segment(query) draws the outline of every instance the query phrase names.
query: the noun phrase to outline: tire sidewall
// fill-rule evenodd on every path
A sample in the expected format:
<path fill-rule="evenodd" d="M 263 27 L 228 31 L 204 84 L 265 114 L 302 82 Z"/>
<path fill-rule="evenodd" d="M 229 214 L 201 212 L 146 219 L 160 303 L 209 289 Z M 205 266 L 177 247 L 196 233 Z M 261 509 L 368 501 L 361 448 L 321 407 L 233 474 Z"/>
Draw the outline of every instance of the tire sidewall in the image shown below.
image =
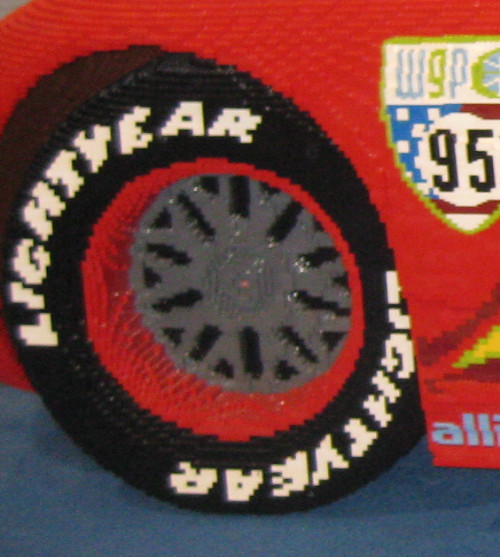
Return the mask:
<path fill-rule="evenodd" d="M 70 116 L 36 157 L 26 180 L 27 187 L 19 197 L 8 235 L 6 282 L 19 279 L 11 266 L 20 240 L 33 234 L 19 216 L 29 199 L 31 186 L 38 181 L 59 152 L 70 147 L 76 132 L 97 124 L 111 128 L 113 135 L 107 159 L 98 172 L 92 172 L 79 160 L 74 166 L 85 183 L 67 203 L 61 215 L 52 220 L 53 233 L 44 245 L 51 256 L 46 278 L 36 291 L 43 294 L 60 342 L 56 348 L 27 346 L 16 335 L 20 323 L 27 323 L 34 316 L 21 305 L 7 302 L 7 315 L 22 362 L 33 383 L 63 427 L 102 464 L 149 493 L 190 506 L 220 510 L 281 511 L 312 506 L 347 493 L 381 471 L 395 459 L 397 440 L 402 435 L 396 417 L 417 395 L 413 378 L 393 409 L 391 422 L 381 428 L 362 406 L 374 392 L 373 380 L 387 351 L 387 344 L 396 327 L 389 318 L 389 305 L 396 305 L 387 293 L 387 274 L 394 272 L 393 255 L 387 244 L 385 230 L 364 186 L 343 154 L 334 146 L 308 114 L 246 74 L 187 56 L 167 55 L 134 75 L 124 78 L 84 104 Z M 87 337 L 81 267 L 96 223 L 127 183 L 158 168 L 168 168 L 178 163 L 194 163 L 200 159 L 220 159 L 274 173 L 303 189 L 337 226 L 355 262 L 361 288 L 360 300 L 363 306 L 363 342 L 351 374 L 340 394 L 319 414 L 306 423 L 270 437 L 252 438 L 246 443 L 221 442 L 214 436 L 198 435 L 173 423 L 166 423 L 141 406 L 100 363 Z M 153 142 L 127 156 L 120 152 L 116 121 L 134 106 L 152 106 L 152 116 L 140 131 L 154 134 L 183 101 L 203 103 L 206 132 L 225 108 L 242 107 L 262 116 L 262 123 L 252 133 L 252 142 L 244 143 L 237 137 L 194 136 L 188 132 Z M 351 463 L 348 469 L 331 470 L 329 480 L 321 484 L 290 492 L 288 497 L 273 497 L 272 468 L 300 453 L 314 452 L 327 434 L 334 440 L 336 449 Z M 245 475 L 253 469 L 263 470 L 266 478 L 247 502 L 230 502 L 225 495 L 223 481 L 219 481 L 207 494 L 177 495 L 168 480 L 187 461 L 197 470 L 217 470 L 220 478 L 229 469 L 241 469 Z M 351 416 L 363 421 L 370 430 L 377 431 L 377 440 L 362 456 L 352 458 L 352 440 L 345 432 L 346 421 Z M 175 73 L 176 64 L 189 68 L 172 92 L 161 89 Z M 409 440 L 420 434 L 420 425 L 413 432 L 405 433 Z M 141 85 L 149 80 L 152 86 L 148 91 Z"/>

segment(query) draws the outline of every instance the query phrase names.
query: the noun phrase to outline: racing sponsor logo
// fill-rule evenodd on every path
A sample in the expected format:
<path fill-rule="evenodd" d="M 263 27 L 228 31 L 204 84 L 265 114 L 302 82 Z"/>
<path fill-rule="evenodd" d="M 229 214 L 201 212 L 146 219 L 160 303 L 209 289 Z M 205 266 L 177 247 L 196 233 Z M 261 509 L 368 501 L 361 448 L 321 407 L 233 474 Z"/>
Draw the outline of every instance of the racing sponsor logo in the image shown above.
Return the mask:
<path fill-rule="evenodd" d="M 452 422 L 434 422 L 432 426 L 431 435 L 432 441 L 440 445 L 464 446 L 475 447 L 500 447 L 500 414 L 476 413 L 462 413 L 460 423 Z"/>
<path fill-rule="evenodd" d="M 386 122 L 389 140 L 404 178 L 434 214 L 451 227 L 463 233 L 474 234 L 491 226 L 500 215 L 500 39 L 465 37 L 425 38 L 403 37 L 387 41 L 384 46 L 384 62 L 382 88 L 383 105 L 382 118 Z"/>
<path fill-rule="evenodd" d="M 262 123 L 262 117 L 253 113 L 248 108 L 223 108 L 213 121 L 207 122 L 202 101 L 183 101 L 173 107 L 173 111 L 153 133 L 145 131 L 149 121 L 157 118 L 152 107 L 136 106 L 124 113 L 110 126 L 96 125 L 76 133 L 70 142 L 71 148 L 62 149 L 53 156 L 42 174 L 42 178 L 32 185 L 25 202 L 20 211 L 21 219 L 29 233 L 18 241 L 13 250 L 12 269 L 17 277 L 5 286 L 11 301 L 22 305 L 28 312 L 27 322 L 18 326 L 18 338 L 28 346 L 55 346 L 59 344 L 58 335 L 53 326 L 50 313 L 46 309 L 46 301 L 41 289 L 46 278 L 51 261 L 50 253 L 47 246 L 53 233 L 53 221 L 62 215 L 68 202 L 76 196 L 85 183 L 84 173 L 79 170 L 83 166 L 89 175 L 97 174 L 111 155 L 132 156 L 139 150 L 147 149 L 154 141 L 168 141 L 169 137 L 187 134 L 197 137 L 229 137 L 243 144 L 253 143 L 252 133 Z"/>

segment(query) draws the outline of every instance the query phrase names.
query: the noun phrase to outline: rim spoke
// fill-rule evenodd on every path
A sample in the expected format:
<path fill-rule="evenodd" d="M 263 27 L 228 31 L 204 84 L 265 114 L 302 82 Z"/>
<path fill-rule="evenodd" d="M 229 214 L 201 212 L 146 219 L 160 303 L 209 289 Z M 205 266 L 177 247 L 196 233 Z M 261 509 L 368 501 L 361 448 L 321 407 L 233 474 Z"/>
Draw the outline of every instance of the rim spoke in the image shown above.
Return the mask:
<path fill-rule="evenodd" d="M 283 242 L 296 226 L 298 218 L 304 208 L 297 202 L 294 201 L 289 203 L 285 209 L 276 219 L 268 230 L 267 234 L 270 240 L 274 242 Z"/>
<path fill-rule="evenodd" d="M 195 344 L 188 355 L 196 361 L 202 361 L 212 349 L 220 336 L 221 336 L 222 332 L 218 327 L 210 325 L 204 325 L 202 329 L 199 333 L 196 338 Z"/>
<path fill-rule="evenodd" d="M 213 240 L 215 236 L 216 232 L 206 218 L 202 210 L 192 200 L 187 194 L 183 193 L 177 196 L 177 201 L 185 213 L 185 217 L 188 224 L 196 229 L 202 236 L 206 240 Z"/>
<path fill-rule="evenodd" d="M 248 178 L 241 176 L 234 176 L 229 179 L 230 195 L 230 213 L 247 219 L 250 215 L 250 186 Z"/>
<path fill-rule="evenodd" d="M 263 363 L 261 358 L 260 337 L 257 331 L 250 327 L 245 327 L 240 333 L 240 344 L 241 358 L 243 362 L 243 372 L 253 378 L 260 378 L 264 371 Z"/>
<path fill-rule="evenodd" d="M 202 295 L 200 291 L 194 289 L 190 289 L 183 292 L 180 292 L 170 297 L 164 297 L 159 299 L 151 305 L 153 309 L 161 313 L 168 313 L 175 308 L 192 308 L 196 303 L 202 299 Z"/>

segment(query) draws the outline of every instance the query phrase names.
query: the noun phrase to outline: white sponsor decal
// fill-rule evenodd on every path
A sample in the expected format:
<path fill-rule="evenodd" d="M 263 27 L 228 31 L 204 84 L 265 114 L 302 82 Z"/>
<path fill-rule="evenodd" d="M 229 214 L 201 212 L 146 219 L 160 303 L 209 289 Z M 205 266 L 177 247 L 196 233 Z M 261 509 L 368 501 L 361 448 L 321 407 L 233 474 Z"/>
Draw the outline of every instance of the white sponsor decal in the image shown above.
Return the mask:
<path fill-rule="evenodd" d="M 218 484 L 222 488 L 226 502 L 249 502 L 262 486 L 267 485 L 273 498 L 283 498 L 329 481 L 333 470 L 348 469 L 352 460 L 365 456 L 379 436 L 381 431 L 389 426 L 393 419 L 392 409 L 402 395 L 399 385 L 412 377 L 415 372 L 415 364 L 410 333 L 410 319 L 403 308 L 399 283 L 396 271 L 388 271 L 386 277 L 388 316 L 393 328 L 384 345 L 384 354 L 372 380 L 373 390 L 346 421 L 343 430 L 350 440 L 349 449 L 345 455 L 334 444 L 333 434 L 327 432 L 312 449 L 298 451 L 281 461 L 272 464 L 266 468 L 256 468 L 251 470 L 200 468 L 189 462 L 180 462 L 176 471 L 167 476 L 167 487 L 179 495 L 206 495 Z"/>
<path fill-rule="evenodd" d="M 28 199 L 20 211 L 21 219 L 30 231 L 31 235 L 18 241 L 13 250 L 12 269 L 18 277 L 6 286 L 11 302 L 21 304 L 29 313 L 29 322 L 18 326 L 17 337 L 28 346 L 58 346 L 58 335 L 53 326 L 52 317 L 48 311 L 44 294 L 37 289 L 45 282 L 51 263 L 51 257 L 47 245 L 53 233 L 53 222 L 65 212 L 68 201 L 74 198 L 85 184 L 85 178 L 78 169 L 83 161 L 91 175 L 98 173 L 110 157 L 113 147 L 119 156 L 129 156 L 140 150 L 146 149 L 155 141 L 165 141 L 172 137 L 182 134 L 217 138 L 226 136 L 244 144 L 253 143 L 253 135 L 262 121 L 262 117 L 254 114 L 247 108 L 222 108 L 212 122 L 206 122 L 203 102 L 182 101 L 178 103 L 171 114 L 159 127 L 156 133 L 144 131 L 152 114 L 152 108 L 136 106 L 120 116 L 112 126 L 94 125 L 87 129 L 77 132 L 67 148 L 56 153 L 41 176 L 28 193 Z"/>

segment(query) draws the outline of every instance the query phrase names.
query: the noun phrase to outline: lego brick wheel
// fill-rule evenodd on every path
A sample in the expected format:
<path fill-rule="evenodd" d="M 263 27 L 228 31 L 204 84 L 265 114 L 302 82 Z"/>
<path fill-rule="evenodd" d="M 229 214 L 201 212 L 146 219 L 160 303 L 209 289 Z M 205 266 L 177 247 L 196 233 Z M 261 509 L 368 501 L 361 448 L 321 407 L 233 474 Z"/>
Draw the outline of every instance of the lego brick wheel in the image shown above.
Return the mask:
<path fill-rule="evenodd" d="M 251 75 L 189 53 L 164 52 L 153 46 L 85 55 L 40 79 L 13 111 L 2 135 L 1 164 L 17 170 L 8 195 L 2 269 L 4 317 L 19 359 L 30 380 L 60 424 L 78 444 L 104 466 L 151 495 L 196 509 L 242 512 L 282 512 L 305 509 L 342 497 L 374 478 L 412 447 L 423 431 L 416 380 L 409 319 L 383 224 L 354 168 L 309 115 Z M 44 120 L 45 137 L 33 139 L 30 124 L 35 112 Z M 60 111 L 39 110 L 55 103 Z"/>

